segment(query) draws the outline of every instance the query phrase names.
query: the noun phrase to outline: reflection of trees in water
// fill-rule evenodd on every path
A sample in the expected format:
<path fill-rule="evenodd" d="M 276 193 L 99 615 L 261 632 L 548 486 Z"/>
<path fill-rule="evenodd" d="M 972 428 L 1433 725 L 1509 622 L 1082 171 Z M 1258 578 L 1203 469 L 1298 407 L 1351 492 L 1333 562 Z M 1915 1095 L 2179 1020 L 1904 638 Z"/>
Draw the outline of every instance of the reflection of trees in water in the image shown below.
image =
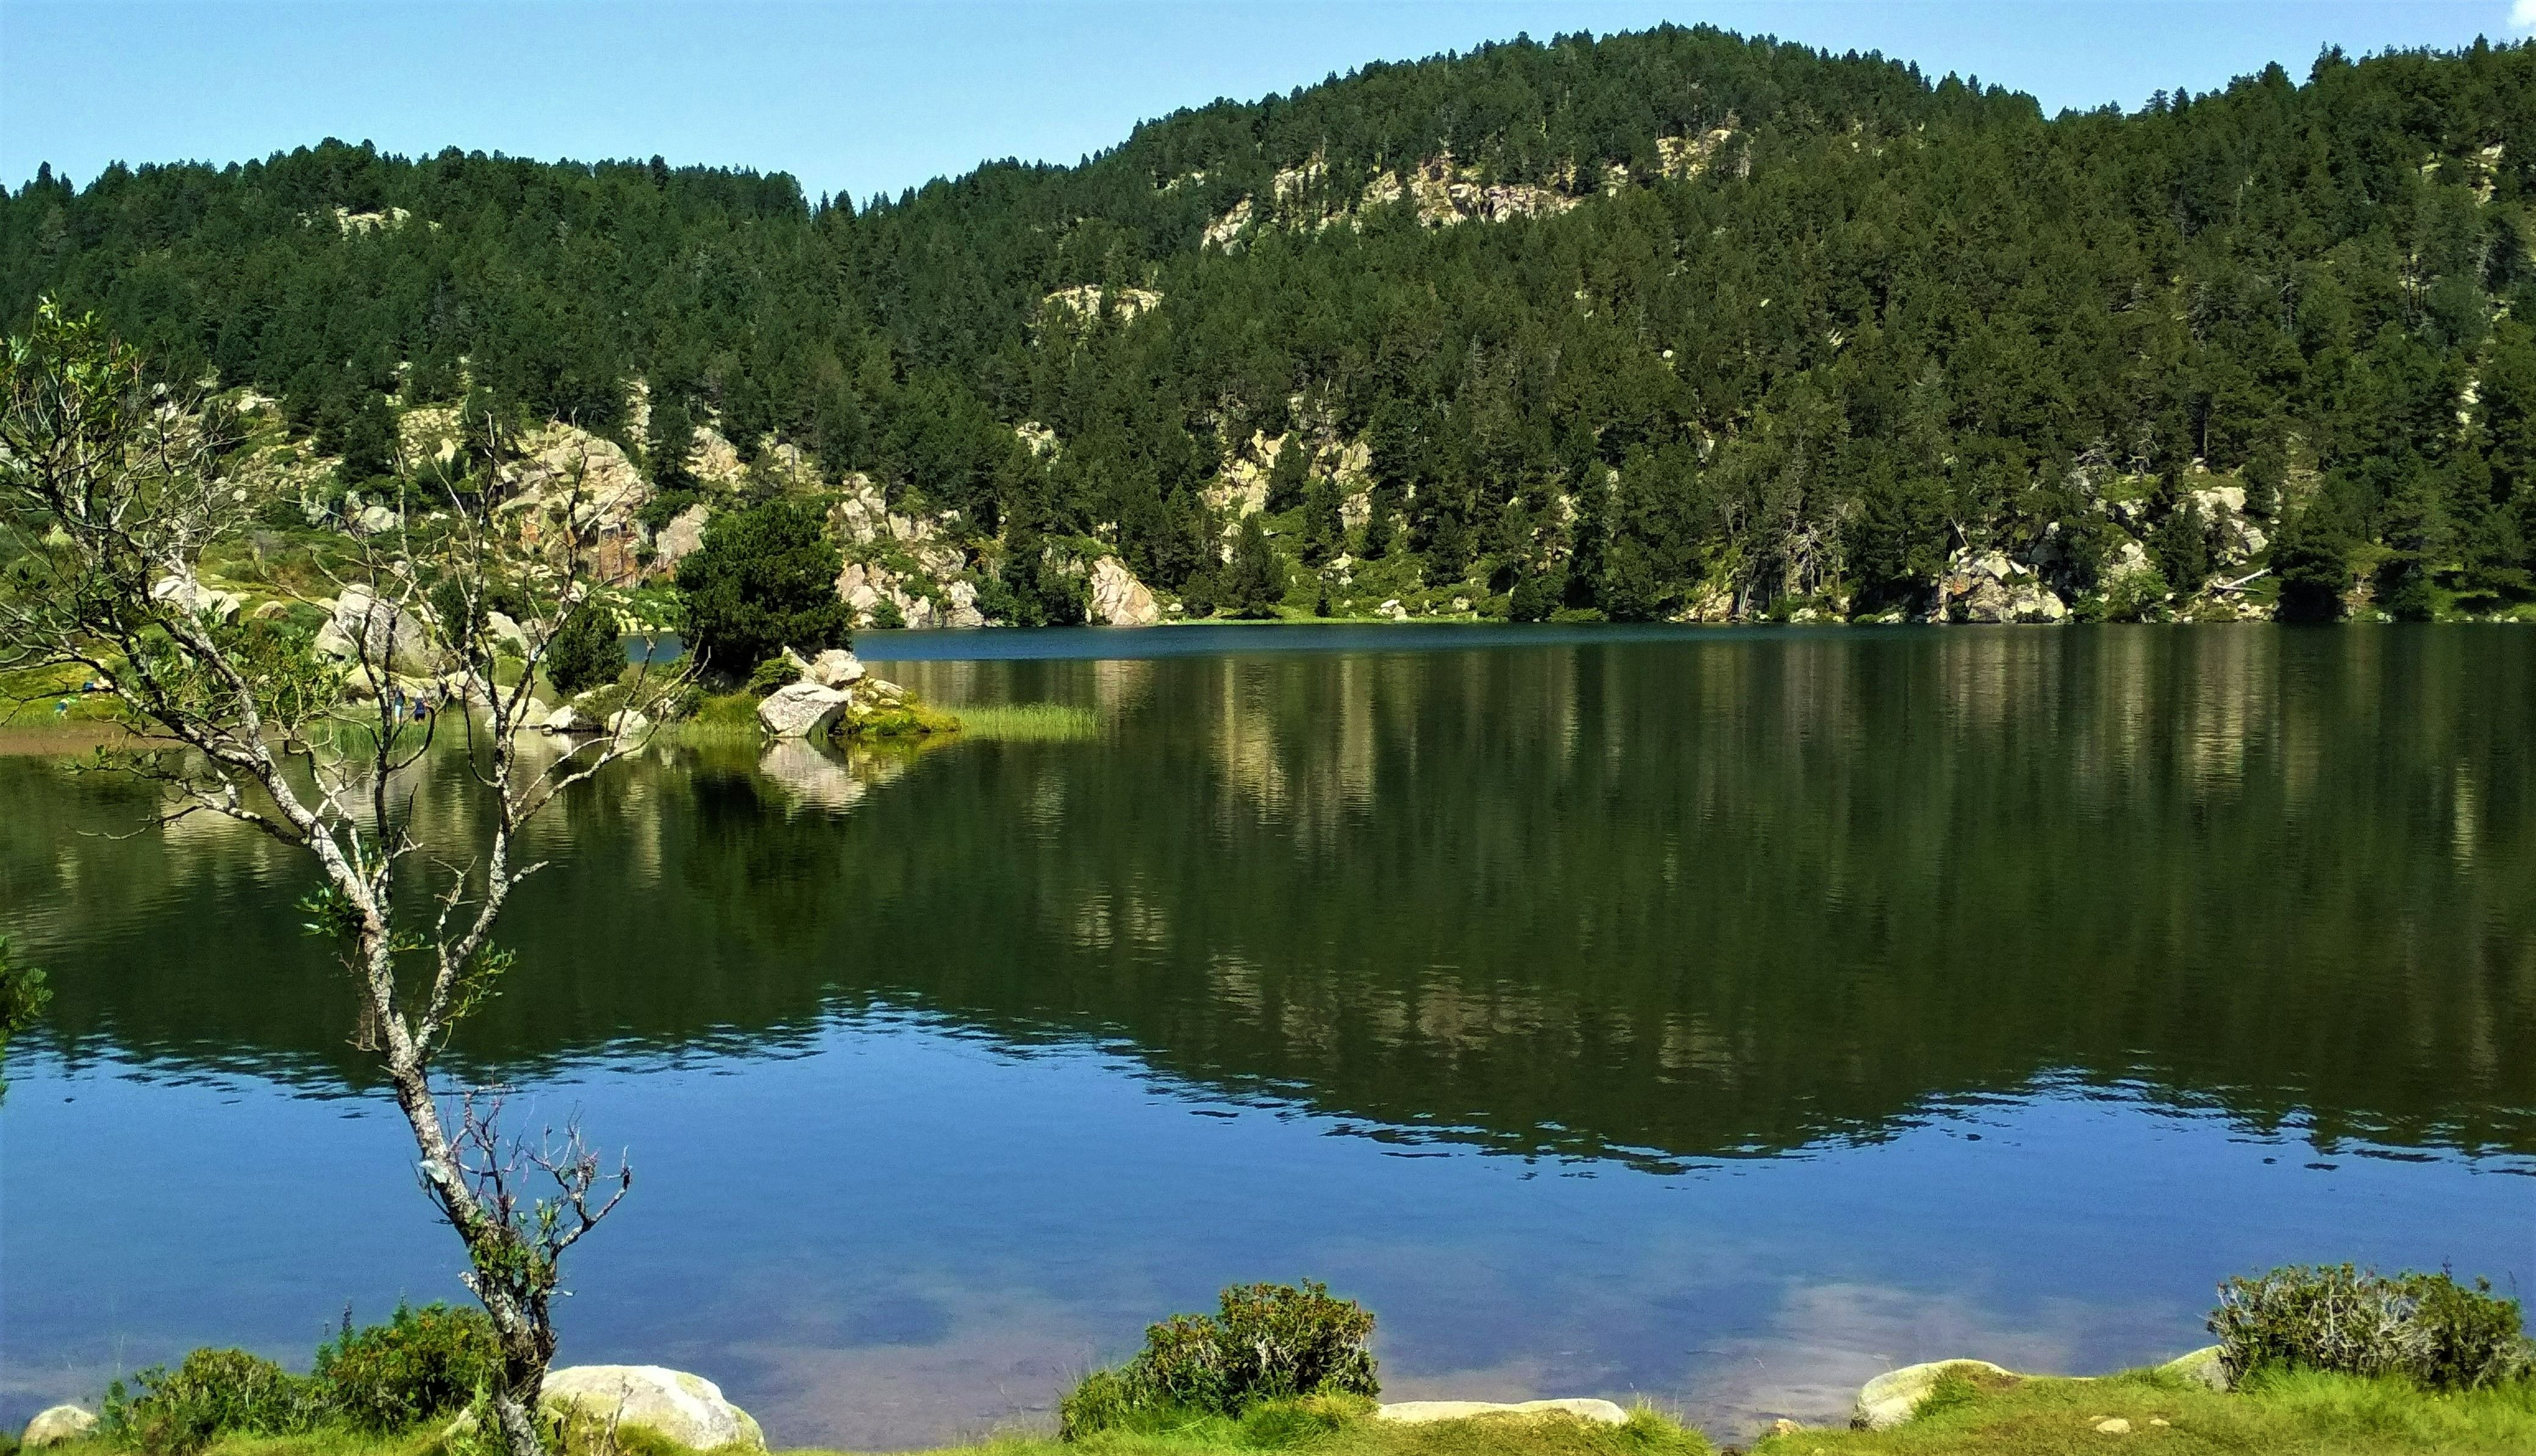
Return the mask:
<path fill-rule="evenodd" d="M 2536 816 L 2526 704 L 2536 644 L 2504 633 L 2204 629 L 1704 638 L 1684 644 L 1382 656 L 929 665 L 900 675 L 944 702 L 1065 700 L 1100 707 L 1110 728 L 1100 743 L 971 743 L 927 755 L 893 786 L 691 753 L 665 755 L 608 796 L 583 795 L 554 830 L 554 866 L 519 906 L 524 971 L 476 1030 L 476 1055 L 509 1063 L 621 1043 L 792 1037 L 830 1007 L 912 1003 L 1002 1035 L 1106 1034 L 1167 1073 L 1300 1096 L 1331 1111 L 1524 1147 L 1700 1155 L 1876 1129 L 1934 1097 L 2020 1086 L 2042 1071 L 2138 1079 L 2266 1125 L 2310 1109 L 2322 1132 L 2536 1151 L 2536 1069 L 2505 1051 L 2536 1043 Z M 191 1059 L 236 1045 L 331 1068 L 332 975 L 251 847 L 61 841 L 12 815 L 0 855 L 12 904 L 42 903 L 38 926 L 98 926 L 58 980 L 70 1028 Z M 19 801 L 27 766 L 8 764 L 0 792 Z M 108 801 L 45 791 L 90 818 Z"/>

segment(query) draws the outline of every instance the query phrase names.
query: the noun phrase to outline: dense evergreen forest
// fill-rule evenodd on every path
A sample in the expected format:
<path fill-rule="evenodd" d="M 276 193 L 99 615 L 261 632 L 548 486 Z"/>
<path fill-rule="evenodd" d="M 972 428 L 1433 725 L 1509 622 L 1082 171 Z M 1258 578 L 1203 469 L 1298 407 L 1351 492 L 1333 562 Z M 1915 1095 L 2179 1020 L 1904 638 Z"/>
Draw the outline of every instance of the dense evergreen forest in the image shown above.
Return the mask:
<path fill-rule="evenodd" d="M 2030 97 L 1869 57 L 1671 27 L 1642 34 L 1517 41 L 1170 115 L 1076 167 L 1000 162 L 892 198 L 806 200 L 791 177 L 642 162 L 547 163 L 454 151 L 412 160 L 334 141 L 245 164 L 113 166 L 82 189 L 44 173 L 0 200 L 0 307 L 20 327 L 42 292 L 99 310 L 174 378 L 269 396 L 352 490 L 402 472 L 396 416 L 464 397 L 619 441 L 649 478 L 646 535 L 695 503 L 727 515 L 778 490 L 839 499 L 868 490 L 930 533 L 927 556 L 893 559 L 927 593 L 966 577 L 1002 620 L 1079 619 L 1083 563 L 1104 553 L 1186 607 L 1362 611 L 1376 595 L 1421 610 L 1614 616 L 1971 615 L 2482 615 L 2520 611 L 2536 593 L 2536 45 L 2317 59 L 2302 84 L 2276 66 L 2216 92 L 2047 119 Z M 749 459 L 815 459 L 817 475 L 698 477 L 706 428 Z"/>

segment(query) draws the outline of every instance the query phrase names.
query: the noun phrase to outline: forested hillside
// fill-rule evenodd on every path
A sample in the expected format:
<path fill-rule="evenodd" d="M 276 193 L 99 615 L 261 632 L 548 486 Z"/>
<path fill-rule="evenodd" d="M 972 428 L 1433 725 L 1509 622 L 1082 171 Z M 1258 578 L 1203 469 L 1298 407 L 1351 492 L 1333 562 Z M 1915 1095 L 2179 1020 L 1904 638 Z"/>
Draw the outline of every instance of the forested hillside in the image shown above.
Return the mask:
<path fill-rule="evenodd" d="M 2218 92 L 2048 119 L 2028 96 L 1707 29 L 1514 42 L 1164 117 L 1080 167 L 996 163 L 890 200 L 804 199 L 791 178 L 635 162 L 543 163 L 453 152 L 411 160 L 334 142 L 246 164 L 117 166 L 78 191 L 46 174 L 0 200 L 0 305 L 19 328 L 44 291 L 100 311 L 175 378 L 269 399 L 329 469 L 290 487 L 310 529 L 351 529 L 412 470 L 419 411 L 462 400 L 616 441 L 639 479 L 630 580 L 673 565 L 685 537 L 779 493 L 823 505 L 861 620 L 1079 620 L 1103 555 L 1185 608 L 1681 616 L 2165 616 L 2512 613 L 2535 597 L 2536 323 L 2536 47 L 2317 60 L 2303 84 L 2276 67 Z"/>

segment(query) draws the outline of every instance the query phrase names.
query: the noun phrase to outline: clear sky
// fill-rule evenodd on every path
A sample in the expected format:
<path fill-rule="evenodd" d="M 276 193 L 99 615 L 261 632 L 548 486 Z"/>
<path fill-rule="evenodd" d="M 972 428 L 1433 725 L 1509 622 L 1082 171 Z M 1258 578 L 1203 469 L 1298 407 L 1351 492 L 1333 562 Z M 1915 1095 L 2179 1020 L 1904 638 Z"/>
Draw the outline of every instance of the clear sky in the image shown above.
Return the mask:
<path fill-rule="evenodd" d="M 0 177 L 17 186 L 42 159 L 83 182 L 109 160 L 242 159 L 335 136 L 413 155 L 452 145 L 541 158 L 646 157 L 792 171 L 808 191 L 869 197 L 1006 156 L 1070 161 L 1121 140 L 1136 121 L 1226 95 L 1245 98 L 1315 82 L 1367 60 L 1413 58 L 1494 38 L 1701 22 L 1835 49 L 1869 49 L 2035 94 L 2049 109 L 2140 103 L 2154 90 L 2210 90 L 2276 59 L 2300 77 L 2326 42 L 2353 52 L 2520 37 L 2536 27 L 2536 0 L 2267 3 L 2263 0 L 1785 0 L 1776 4 L 1640 0 L 1426 0 L 1345 4 L 1253 0 L 823 3 L 813 0 L 628 4 L 552 0 L 496 5 L 397 0 L 0 0 Z"/>

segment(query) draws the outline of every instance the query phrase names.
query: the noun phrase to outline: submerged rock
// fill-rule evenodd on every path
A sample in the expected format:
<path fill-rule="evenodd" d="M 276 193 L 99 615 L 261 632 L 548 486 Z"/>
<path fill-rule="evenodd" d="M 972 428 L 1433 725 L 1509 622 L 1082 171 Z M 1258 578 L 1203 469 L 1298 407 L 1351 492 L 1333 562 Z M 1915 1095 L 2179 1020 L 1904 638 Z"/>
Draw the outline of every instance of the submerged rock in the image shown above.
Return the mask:
<path fill-rule="evenodd" d="M 759 1423 L 725 1398 L 717 1385 L 691 1373 L 647 1365 L 588 1365 L 548 1371 L 541 1388 L 541 1401 L 616 1425 L 644 1427 L 685 1447 L 701 1451 L 733 1444 L 755 1452 L 767 1449 Z"/>
<path fill-rule="evenodd" d="M 1394 1403 L 1380 1406 L 1374 1414 L 1378 1421 L 1418 1424 L 1502 1416 L 1529 1417 L 1562 1415 L 1591 1424 L 1623 1424 L 1628 1419 L 1627 1413 L 1613 1401 L 1590 1398 L 1557 1398 L 1515 1403 L 1440 1400 Z"/>
<path fill-rule="evenodd" d="M 1852 1426 L 1872 1430 L 1884 1429 L 1904 1424 L 1943 1377 L 1949 1374 L 1977 1375 L 2011 1380 L 2019 1377 L 1998 1365 L 1978 1360 L 1958 1359 L 1914 1364 L 1881 1374 L 1862 1387 L 1853 1410 Z"/>
<path fill-rule="evenodd" d="M 85 1438 L 94 1432 L 98 1424 L 98 1417 L 75 1404 L 60 1404 L 42 1411 L 32 1420 L 25 1429 L 20 1442 L 23 1447 L 33 1448 L 62 1443 Z"/>

